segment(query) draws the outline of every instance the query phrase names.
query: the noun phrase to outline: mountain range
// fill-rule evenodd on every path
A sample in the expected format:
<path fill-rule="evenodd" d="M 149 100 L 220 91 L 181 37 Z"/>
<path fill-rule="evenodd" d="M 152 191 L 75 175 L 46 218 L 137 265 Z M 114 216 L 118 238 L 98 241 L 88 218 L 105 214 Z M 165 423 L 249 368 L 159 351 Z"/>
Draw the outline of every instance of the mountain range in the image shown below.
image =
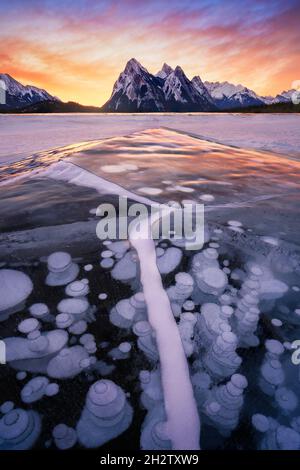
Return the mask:
<path fill-rule="evenodd" d="M 56 97 L 51 95 L 45 90 L 29 85 L 24 86 L 8 74 L 0 74 L 0 80 L 6 91 L 6 103 L 0 106 L 0 111 L 16 110 L 18 112 L 29 109 L 34 109 L 37 113 L 40 106 L 43 110 L 48 106 L 55 111 L 61 109 L 66 112 L 90 112 L 94 111 L 113 112 L 207 112 L 244 109 L 248 108 L 265 106 L 283 103 L 291 104 L 291 97 L 295 90 L 285 91 L 275 97 L 258 95 L 252 90 L 242 85 L 236 85 L 226 82 L 203 82 L 199 76 L 195 76 L 190 80 L 179 65 L 174 69 L 165 63 L 160 71 L 156 75 L 150 74 L 136 59 L 132 59 L 127 62 L 124 70 L 119 76 L 113 87 L 111 98 L 100 108 L 84 107 L 76 103 L 63 103 Z"/>
<path fill-rule="evenodd" d="M 38 88 L 34 86 L 28 85 L 24 86 L 8 74 L 0 74 L 0 83 L 2 90 L 4 87 L 5 95 L 5 104 L 1 104 L 3 108 L 10 108 L 14 109 L 21 108 L 37 103 L 47 101 L 60 101 L 59 99 L 49 94 L 46 90 Z"/>

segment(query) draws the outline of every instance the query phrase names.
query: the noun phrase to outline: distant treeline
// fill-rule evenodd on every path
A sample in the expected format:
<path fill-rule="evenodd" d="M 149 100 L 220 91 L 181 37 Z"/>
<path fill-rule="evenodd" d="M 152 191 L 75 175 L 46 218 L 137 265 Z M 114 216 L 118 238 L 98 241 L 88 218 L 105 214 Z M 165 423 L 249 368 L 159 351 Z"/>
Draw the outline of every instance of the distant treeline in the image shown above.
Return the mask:
<path fill-rule="evenodd" d="M 86 106 L 75 102 L 71 102 L 43 101 L 32 105 L 30 105 L 23 108 L 12 109 L 8 109 L 0 105 L 0 113 L 9 114 L 51 113 L 99 113 L 103 112 L 102 108 L 93 106 Z M 295 105 L 291 103 L 278 103 L 269 105 L 255 106 L 218 111 L 216 112 L 231 113 L 300 113 L 300 105 Z"/>
<path fill-rule="evenodd" d="M 300 104 L 296 105 L 290 102 L 288 103 L 277 103 L 269 105 L 257 106 L 258 107 L 253 106 L 244 108 L 239 108 L 234 110 L 230 110 L 230 112 L 245 113 L 300 113 Z M 227 112 L 229 111 L 224 111 Z"/>

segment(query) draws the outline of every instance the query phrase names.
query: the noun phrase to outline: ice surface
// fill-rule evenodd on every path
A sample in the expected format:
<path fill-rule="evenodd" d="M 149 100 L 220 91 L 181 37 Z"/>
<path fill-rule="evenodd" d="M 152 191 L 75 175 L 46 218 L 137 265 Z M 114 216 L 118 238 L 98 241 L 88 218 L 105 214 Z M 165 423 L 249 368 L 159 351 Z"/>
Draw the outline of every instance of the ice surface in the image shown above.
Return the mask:
<path fill-rule="evenodd" d="M 129 444 L 136 447 L 141 432 L 141 448 L 150 449 L 187 448 L 193 435 L 195 447 L 199 445 L 198 424 L 186 418 L 198 416 L 191 404 L 195 398 L 202 424 L 201 447 L 212 447 L 299 448 L 299 367 L 291 362 L 293 340 L 297 338 L 299 323 L 299 272 L 298 187 L 299 163 L 276 155 L 220 146 L 164 129 L 152 129 L 147 132 L 45 154 L 8 168 L 12 175 L 33 170 L 33 178 L 15 179 L 6 174 L 7 184 L 1 187 L 0 209 L 11 224 L 6 206 L 16 219 L 0 237 L 0 246 L 7 262 L 0 267 L 18 269 L 35 284 L 27 303 L 18 307 L 20 313 L 4 322 L 9 374 L 11 367 L 21 371 L 22 375 L 12 371 L 11 381 L 26 379 L 26 371 L 50 379 L 55 376 L 57 383 L 48 383 L 44 396 L 50 397 L 60 392 L 58 400 L 46 398 L 35 406 L 42 409 L 46 401 L 50 417 L 59 411 L 58 423 L 68 422 L 54 433 L 52 444 L 60 448 L 76 446 L 75 416 L 85 415 L 83 428 L 86 438 L 83 445 L 95 446 L 94 435 L 101 438 L 100 444 L 116 437 L 108 448 L 115 448 L 132 434 L 119 437 L 103 430 L 109 420 L 97 419 L 83 410 L 80 398 L 99 376 L 110 376 L 134 398 L 135 417 L 131 431 L 137 440 Z M 149 203 L 150 199 L 136 195 L 140 187 L 157 188 L 161 193 L 148 197 L 166 203 L 172 198 L 177 206 L 185 200 L 180 188 L 193 188 L 192 199 L 204 202 L 207 220 L 204 249 L 194 252 L 186 251 L 183 244 L 161 239 L 137 253 L 126 240 L 90 243 L 90 232 L 95 235 L 96 219 L 88 211 L 100 201 L 117 201 L 111 194 L 126 194 L 133 200 Z M 45 286 L 45 262 L 47 258 L 51 274 L 63 281 L 60 285 Z M 73 185 L 77 210 L 64 226 L 72 203 L 65 195 Z M 123 172 L 104 173 L 103 165 L 136 165 Z M 60 398 L 67 392 L 73 405 L 59 410 Z M 99 258 L 102 251 L 109 251 L 109 257 L 101 259 L 115 264 L 102 269 Z M 44 188 L 55 186 L 52 192 L 37 193 L 32 190 L 36 184 Z M 253 412 L 255 428 L 247 434 L 239 430 L 249 425 Z M 41 228 L 35 215 L 37 206 L 44 215 Z M 69 280 L 69 266 L 77 265 L 75 279 Z M 30 211 L 24 228 L 22 203 Z M 140 428 L 140 407 L 146 409 L 147 415 Z M 65 200 L 64 209 L 61 213 L 53 200 Z M 85 274 L 89 279 L 80 279 L 89 264 L 94 268 Z M 16 383 L 19 391 L 27 386 L 26 381 Z M 49 423 L 45 422 L 45 432 L 52 433 Z M 173 373 L 177 381 L 170 391 Z M 162 329 L 168 332 L 162 337 L 157 332 Z M 52 218 L 57 209 L 60 215 L 56 220 Z M 140 401 L 135 397 L 140 385 Z M 87 198 L 86 205 L 81 204 L 83 196 Z M 146 276 L 139 278 L 146 266 Z M 97 315 L 90 303 L 97 305 Z M 229 436 L 235 428 L 234 440 Z M 201 199 L 204 194 L 214 198 Z"/>
<path fill-rule="evenodd" d="M 299 118 L 297 114 L 284 115 L 276 114 L 257 114 L 248 115 L 235 113 L 227 114 L 189 114 L 165 115 L 156 113 L 147 115 L 95 115 L 81 114 L 67 115 L 57 114 L 38 116 L 27 115 L 22 116 L 4 115 L 0 116 L 0 137 L 1 141 L 0 162 L 16 161 L 40 151 L 80 142 L 116 136 L 126 135 L 139 130 L 162 126 L 180 130 L 227 144 L 243 147 L 272 150 L 276 152 L 299 156 L 300 141 L 299 134 Z"/>

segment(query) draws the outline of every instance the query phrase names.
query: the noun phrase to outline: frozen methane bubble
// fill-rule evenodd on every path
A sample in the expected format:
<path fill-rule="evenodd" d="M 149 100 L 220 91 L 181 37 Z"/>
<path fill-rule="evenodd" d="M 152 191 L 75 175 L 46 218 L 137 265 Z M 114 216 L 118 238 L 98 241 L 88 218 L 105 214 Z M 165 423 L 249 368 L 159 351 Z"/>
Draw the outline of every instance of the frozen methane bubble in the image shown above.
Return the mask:
<path fill-rule="evenodd" d="M 132 346 L 131 345 L 129 342 L 123 342 L 117 347 L 112 349 L 108 354 L 114 360 L 123 360 L 128 358 L 129 357 Z"/>
<path fill-rule="evenodd" d="M 88 284 L 87 284 L 82 281 L 75 281 L 69 284 L 68 284 L 65 290 L 66 294 L 67 295 L 71 297 L 81 297 L 86 296 L 89 292 L 89 288 Z"/>
<path fill-rule="evenodd" d="M 163 392 L 161 382 L 161 376 L 159 368 L 157 368 L 151 371 L 145 370 L 140 371 L 139 377 L 142 390 L 141 399 L 141 403 L 144 408 L 148 410 L 163 402 Z"/>
<path fill-rule="evenodd" d="M 111 268 L 114 264 L 114 260 L 111 258 L 103 258 L 100 263 L 100 266 L 105 269 L 107 269 Z"/>
<path fill-rule="evenodd" d="M 192 262 L 192 274 L 195 279 L 197 285 L 200 290 L 206 294 L 221 295 L 225 289 L 228 283 L 228 279 L 226 274 L 220 269 L 218 261 L 218 251 L 214 248 L 207 248 L 201 252 L 194 255 Z"/>
<path fill-rule="evenodd" d="M 272 325 L 277 327 L 281 327 L 283 323 L 282 322 L 282 321 L 276 318 L 273 318 L 271 321 Z"/>
<path fill-rule="evenodd" d="M 41 429 L 41 420 L 39 415 L 35 411 L 16 408 L 11 410 L 2 417 L 0 421 L 0 450 L 26 450 L 32 448 L 40 435 Z"/>
<path fill-rule="evenodd" d="M 57 307 L 59 313 L 65 314 L 72 315 L 74 322 L 84 319 L 83 320 L 87 319 L 90 308 L 89 302 L 84 298 L 68 298 L 60 301 Z"/>
<path fill-rule="evenodd" d="M 113 256 L 113 252 L 110 250 L 105 250 L 101 252 L 101 257 L 104 258 L 111 258 Z"/>
<path fill-rule="evenodd" d="M 267 348 L 266 358 L 270 359 L 269 360 L 273 359 L 277 360 L 283 353 L 284 352 L 284 348 L 281 342 L 277 341 L 279 340 L 269 339 L 271 340 L 266 340 L 265 344 L 266 350 Z"/>
<path fill-rule="evenodd" d="M 259 294 L 261 299 L 271 300 L 275 300 L 280 298 L 284 296 L 287 292 L 289 289 L 288 285 L 283 282 L 276 279 L 263 279 L 261 282 Z"/>
<path fill-rule="evenodd" d="M 135 321 L 147 320 L 147 308 L 144 295 L 143 292 L 138 292 L 132 296 L 129 300 L 130 300 L 130 304 L 134 307 L 135 311 L 134 321 L 137 322 Z"/>
<path fill-rule="evenodd" d="M 33 289 L 33 285 L 30 279 L 27 275 L 20 271 L 9 269 L 0 269 L 0 321 L 6 320 L 10 315 L 14 313 L 23 309 L 27 298 L 31 293 Z"/>
<path fill-rule="evenodd" d="M 132 251 L 128 251 L 124 256 L 124 257 L 119 260 L 115 265 L 111 272 L 112 277 L 117 280 L 123 281 L 124 282 L 129 281 L 136 278 L 137 272 L 137 263 Z"/>
<path fill-rule="evenodd" d="M 61 450 L 66 450 L 72 448 L 76 444 L 77 440 L 77 435 L 76 430 L 62 423 L 54 427 L 52 434 L 56 447 Z"/>
<path fill-rule="evenodd" d="M 25 379 L 27 377 L 27 373 L 23 371 L 21 371 L 17 373 L 16 376 L 17 380 L 21 380 L 20 381 Z"/>
<path fill-rule="evenodd" d="M 14 407 L 14 403 L 11 401 L 7 401 L 3 403 L 0 408 L 0 412 L 3 414 L 6 414 L 11 411 Z"/>
<path fill-rule="evenodd" d="M 228 320 L 231 316 L 233 311 L 232 307 L 228 306 L 220 306 L 214 303 L 204 303 L 201 307 L 201 315 L 198 316 L 196 329 L 195 334 L 197 342 L 201 348 L 202 347 L 208 348 L 221 332 L 227 332 L 231 331 L 231 327 L 228 322 Z"/>
<path fill-rule="evenodd" d="M 215 200 L 215 197 L 213 195 L 209 194 L 203 194 L 199 196 L 199 199 L 205 202 L 211 202 Z"/>
<path fill-rule="evenodd" d="M 189 311 L 190 311 L 194 310 L 195 306 L 194 302 L 192 300 L 188 300 L 184 302 L 183 306 L 184 310 Z"/>
<path fill-rule="evenodd" d="M 32 379 L 25 385 L 21 391 L 21 398 L 24 403 L 32 403 L 41 399 L 46 393 L 46 389 L 49 383 L 49 379 L 46 377 L 41 376 L 37 376 Z"/>
<path fill-rule="evenodd" d="M 255 429 L 262 433 L 267 432 L 270 428 L 270 424 L 269 419 L 265 416 L 261 414 L 254 414 L 252 417 L 252 424 Z"/>
<path fill-rule="evenodd" d="M 30 319 L 26 319 L 20 322 L 18 326 L 18 331 L 24 334 L 28 334 L 34 331 L 39 329 L 41 325 L 40 326 L 40 322 L 37 319 L 33 318 L 28 318 Z"/>
<path fill-rule="evenodd" d="M 241 364 L 242 360 L 236 353 L 236 349 L 238 341 L 236 335 L 231 332 L 223 332 L 214 340 L 204 356 L 203 360 L 205 367 L 212 377 L 220 380 L 230 376 L 235 373 L 235 372 Z"/>
<path fill-rule="evenodd" d="M 93 265 L 92 264 L 88 264 L 84 266 L 84 270 L 87 272 L 91 271 L 93 269 Z"/>
<path fill-rule="evenodd" d="M 87 322 L 84 320 L 79 320 L 71 325 L 68 329 L 69 333 L 73 334 L 74 335 L 82 335 L 87 329 Z"/>
<path fill-rule="evenodd" d="M 51 322 L 55 319 L 54 318 L 50 313 L 49 309 L 47 305 L 43 303 L 34 303 L 36 304 L 32 304 L 29 308 L 29 312 L 31 316 L 43 322 Z"/>
<path fill-rule="evenodd" d="M 182 252 L 179 248 L 173 247 L 169 247 L 163 254 L 157 258 L 157 266 L 161 274 L 167 274 L 175 270 L 180 263 L 182 258 Z"/>
<path fill-rule="evenodd" d="M 115 254 L 118 254 L 123 255 L 127 252 L 130 247 L 130 243 L 127 241 L 114 241 L 116 242 L 111 242 L 109 245 L 110 250 Z M 105 245 L 105 242 L 104 243 Z"/>
<path fill-rule="evenodd" d="M 73 324 L 74 320 L 74 319 L 73 315 L 66 313 L 60 313 L 62 314 L 58 314 L 55 319 L 57 328 L 63 329 L 67 328 Z"/>
<path fill-rule="evenodd" d="M 82 361 L 89 358 L 88 353 L 84 347 L 78 345 L 69 348 L 65 348 L 61 350 L 59 354 L 54 357 L 49 363 L 47 369 L 47 375 L 52 378 L 63 379 L 71 378 L 79 374 L 85 367 Z"/>
<path fill-rule="evenodd" d="M 48 397 L 55 396 L 59 391 L 59 385 L 56 383 L 49 383 L 46 388 L 45 393 Z"/>
<path fill-rule="evenodd" d="M 68 334 L 62 330 L 54 330 L 42 334 L 36 330 L 28 335 L 28 338 L 15 337 L 5 338 L 7 361 L 11 367 L 18 370 L 46 374 L 49 361 L 58 354 L 61 349 L 64 348 L 68 340 Z"/>
<path fill-rule="evenodd" d="M 98 296 L 99 300 L 106 300 L 108 296 L 106 293 L 100 293 Z"/>
<path fill-rule="evenodd" d="M 276 390 L 275 395 L 275 400 L 280 409 L 284 414 L 288 414 L 295 410 L 298 406 L 298 399 L 296 395 L 292 390 L 288 389 L 285 387 L 280 387 Z"/>
<path fill-rule="evenodd" d="M 243 393 L 248 384 L 247 380 L 243 375 L 237 374 L 233 374 L 230 379 L 225 385 L 215 386 L 212 390 L 208 399 L 208 403 L 203 406 L 205 407 L 211 402 L 219 404 L 219 410 L 214 415 L 210 415 L 209 418 L 216 426 L 221 434 L 228 436 L 237 427 L 239 420 L 239 415 L 244 403 Z"/>
<path fill-rule="evenodd" d="M 159 357 L 156 343 L 151 325 L 148 321 L 139 321 L 133 326 L 133 331 L 138 337 L 137 343 L 139 348 L 143 351 L 150 361 L 154 361 L 154 362 L 158 361 Z"/>
<path fill-rule="evenodd" d="M 202 409 L 201 408 L 208 399 L 210 391 L 211 384 L 212 382 L 210 376 L 205 372 L 201 371 L 197 371 L 197 372 L 193 374 L 191 378 L 193 386 L 195 398 L 197 403 L 198 409 Z"/>
<path fill-rule="evenodd" d="M 262 450 L 300 450 L 300 435 L 297 429 L 291 427 L 283 426 L 277 421 L 275 419 L 259 414 L 255 414 L 252 418 L 252 423 L 255 429 L 262 433 L 263 437 L 260 443 L 259 448 Z M 293 427 L 293 421 L 292 424 Z"/>
<path fill-rule="evenodd" d="M 50 286 L 59 286 L 68 284 L 74 280 L 77 276 L 79 272 L 79 266 L 73 262 L 71 257 L 69 253 L 63 252 L 55 252 L 50 255 L 47 260 L 48 268 L 49 272 L 46 279 L 46 284 Z"/>
<path fill-rule="evenodd" d="M 236 227 L 241 227 L 242 225 L 243 224 L 239 221 L 235 220 L 230 220 L 227 222 L 229 226 Z"/>
<path fill-rule="evenodd" d="M 264 393 L 272 397 L 275 393 L 277 388 L 282 385 L 285 379 L 285 375 L 281 364 L 279 360 L 266 358 L 261 367 L 260 371 L 259 386 Z"/>
<path fill-rule="evenodd" d="M 197 321 L 196 315 L 190 312 L 180 314 L 180 320 L 178 326 L 179 331 L 185 353 L 188 358 L 193 354 L 194 350 L 194 328 Z"/>
<path fill-rule="evenodd" d="M 172 443 L 167 431 L 166 415 L 163 404 L 161 403 L 150 410 L 147 414 L 142 426 L 140 445 L 142 450 L 172 450 Z"/>
<path fill-rule="evenodd" d="M 175 275 L 175 285 L 168 288 L 167 293 L 171 302 L 177 302 L 181 307 L 188 298 L 189 298 L 193 291 L 194 286 L 194 282 L 192 277 L 189 273 L 181 272 Z"/>
<path fill-rule="evenodd" d="M 77 424 L 76 429 L 80 444 L 87 448 L 93 448 L 98 447 L 122 434 L 131 424 L 133 412 L 131 407 L 127 401 L 124 391 L 120 387 L 110 380 L 99 380 L 91 386 L 87 395 L 86 402 L 80 418 Z"/>
<path fill-rule="evenodd" d="M 131 305 L 130 299 L 123 299 L 117 303 L 115 307 L 112 308 L 109 315 L 110 322 L 114 325 L 120 328 L 129 328 L 133 325 L 136 312 L 136 310 L 132 304 Z"/>

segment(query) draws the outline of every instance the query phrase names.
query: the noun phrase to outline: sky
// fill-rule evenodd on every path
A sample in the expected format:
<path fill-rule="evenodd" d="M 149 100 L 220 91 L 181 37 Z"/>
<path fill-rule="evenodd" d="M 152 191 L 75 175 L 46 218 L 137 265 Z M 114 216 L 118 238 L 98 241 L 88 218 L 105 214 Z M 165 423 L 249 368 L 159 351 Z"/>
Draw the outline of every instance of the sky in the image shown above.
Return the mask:
<path fill-rule="evenodd" d="M 199 74 L 203 81 L 228 81 L 236 84 L 240 83 L 263 95 L 273 95 L 291 88 L 292 81 L 300 79 L 300 0 L 294 0 L 187 0 L 0 0 L 0 73 L 8 73 L 24 84 L 33 84 L 66 101 L 70 100 L 97 106 L 102 105 L 110 97 L 114 83 L 130 58 L 134 57 L 152 73 L 158 73 L 164 61 L 173 67 L 180 65 L 190 79 Z"/>

